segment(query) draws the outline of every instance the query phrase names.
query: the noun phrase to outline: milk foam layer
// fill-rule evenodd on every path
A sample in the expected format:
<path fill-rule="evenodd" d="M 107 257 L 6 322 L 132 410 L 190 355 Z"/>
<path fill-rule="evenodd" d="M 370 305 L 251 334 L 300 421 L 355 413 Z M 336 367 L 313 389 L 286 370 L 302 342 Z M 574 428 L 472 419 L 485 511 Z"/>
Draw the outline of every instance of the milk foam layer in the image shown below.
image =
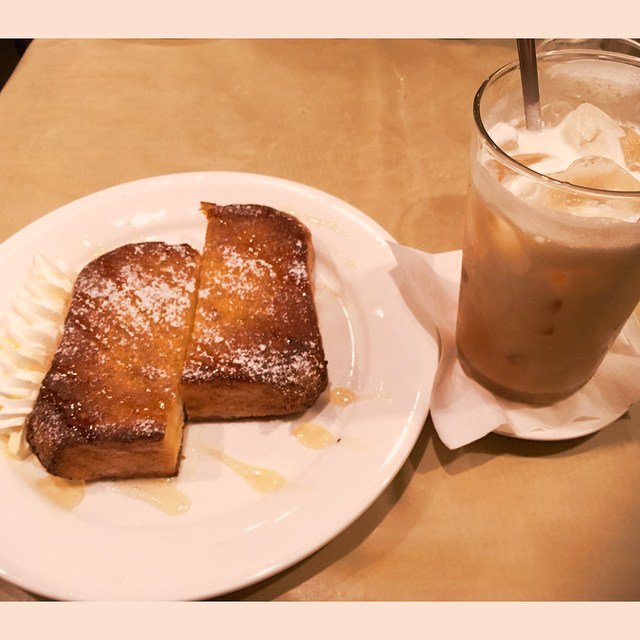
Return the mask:
<path fill-rule="evenodd" d="M 40 385 L 45 375 L 59 341 L 71 291 L 76 274 L 60 260 L 35 255 L 31 269 L 12 303 L 0 329 L 0 433 L 9 434 L 8 450 L 11 455 L 21 458 L 26 456 L 29 451 L 23 427 L 37 397 Z"/>
<path fill-rule="evenodd" d="M 600 109 L 589 103 L 584 103 L 573 110 L 566 109 L 566 114 L 555 126 L 544 126 L 540 132 L 532 131 L 506 123 L 499 123 L 490 129 L 489 134 L 496 144 L 512 157 L 537 172 L 573 184 L 611 190 L 640 191 L 640 158 L 630 157 L 628 136 L 638 136 L 637 130 L 629 124 L 620 125 Z M 586 201 L 575 206 L 562 208 L 575 215 L 617 218 L 629 222 L 636 222 L 640 217 L 640 213 L 612 201 L 609 206 Z M 531 187 L 531 180 L 521 176 L 513 175 L 502 181 L 503 185 L 516 195 L 532 200 L 536 199 L 536 193 Z"/>

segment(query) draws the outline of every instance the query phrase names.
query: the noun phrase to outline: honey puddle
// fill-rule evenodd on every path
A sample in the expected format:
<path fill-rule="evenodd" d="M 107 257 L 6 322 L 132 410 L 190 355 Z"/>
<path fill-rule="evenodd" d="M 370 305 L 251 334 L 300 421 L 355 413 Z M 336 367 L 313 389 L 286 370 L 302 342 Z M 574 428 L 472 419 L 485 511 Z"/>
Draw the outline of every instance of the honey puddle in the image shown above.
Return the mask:
<path fill-rule="evenodd" d="M 78 506 L 83 500 L 85 493 L 85 485 L 83 481 L 73 481 L 53 476 L 48 476 L 36 479 L 29 477 L 29 482 L 39 494 L 57 506 L 63 509 L 70 510 Z"/>
<path fill-rule="evenodd" d="M 303 422 L 296 425 L 291 432 L 297 439 L 299 443 L 308 448 L 319 450 L 327 447 L 339 441 L 330 431 L 323 427 L 312 422 Z M 342 407 L 348 406 L 358 399 L 357 394 L 349 389 L 344 387 L 334 387 L 329 390 L 328 397 L 328 401 L 332 404 Z"/>
<path fill-rule="evenodd" d="M 313 449 L 323 449 L 335 443 L 336 439 L 330 431 L 316 424 L 309 422 L 304 422 L 295 426 L 292 433 L 303 446 Z"/>
<path fill-rule="evenodd" d="M 347 388 L 341 387 L 335 387 L 330 390 L 329 395 L 329 400 L 332 404 L 340 406 L 347 406 L 355 402 L 358 398 L 356 393 Z"/>
<path fill-rule="evenodd" d="M 50 475 L 42 477 L 34 477 L 25 469 L 24 464 L 14 465 L 14 469 L 22 479 L 40 495 L 48 501 L 63 509 L 70 510 L 78 506 L 83 500 L 85 493 L 85 485 L 83 481 L 73 481 Z M 31 454 L 23 457 L 12 455 L 8 449 L 8 438 L 2 437 L 0 441 L 0 449 L 7 458 L 19 462 L 27 461 Z"/>
<path fill-rule="evenodd" d="M 185 513 L 190 507 L 191 503 L 189 497 L 176 488 L 176 478 L 164 478 L 141 480 L 127 480 L 114 482 L 109 488 L 114 492 L 147 502 L 168 515 L 179 515 Z"/>
<path fill-rule="evenodd" d="M 207 453 L 221 462 L 231 470 L 247 481 L 250 486 L 257 491 L 263 493 L 273 493 L 282 487 L 286 482 L 285 478 L 275 471 L 264 468 L 253 466 L 238 460 L 218 450 L 204 446 L 204 449 Z"/>

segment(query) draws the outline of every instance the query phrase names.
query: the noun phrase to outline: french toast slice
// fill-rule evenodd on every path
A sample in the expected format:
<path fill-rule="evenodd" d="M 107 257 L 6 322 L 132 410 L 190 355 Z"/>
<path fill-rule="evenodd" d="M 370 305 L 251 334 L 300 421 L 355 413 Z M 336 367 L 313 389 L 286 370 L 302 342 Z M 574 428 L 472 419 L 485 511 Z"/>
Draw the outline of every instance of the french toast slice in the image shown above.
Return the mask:
<path fill-rule="evenodd" d="M 184 417 L 179 385 L 186 349 L 195 311 L 200 255 L 188 245 L 170 245 L 160 242 L 147 242 L 122 246 L 95 259 L 80 272 L 74 285 L 61 340 L 32 411 L 26 422 L 27 440 L 42 464 L 51 474 L 71 479 L 86 480 L 172 476 L 178 471 Z"/>
<path fill-rule="evenodd" d="M 194 420 L 221 418 L 268 417 L 297 413 L 311 406 L 327 386 L 327 370 L 314 302 L 312 280 L 314 252 L 309 230 L 294 217 L 266 206 L 244 204 L 223 206 L 201 202 L 201 208 L 208 221 L 202 261 L 197 309 L 181 380 L 182 395 L 188 418 Z"/>

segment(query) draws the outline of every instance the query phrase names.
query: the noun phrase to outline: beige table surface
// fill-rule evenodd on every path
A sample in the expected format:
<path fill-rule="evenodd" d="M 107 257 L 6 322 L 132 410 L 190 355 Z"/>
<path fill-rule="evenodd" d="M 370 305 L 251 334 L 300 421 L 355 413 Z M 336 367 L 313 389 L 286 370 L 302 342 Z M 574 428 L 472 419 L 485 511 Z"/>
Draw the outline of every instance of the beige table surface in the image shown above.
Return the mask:
<path fill-rule="evenodd" d="M 472 98 L 481 81 L 496 67 L 516 57 L 513 41 L 241 41 L 34 41 L 0 96 L 0 240 L 60 205 L 105 187 L 148 176 L 184 171 L 225 170 L 263 173 L 305 183 L 340 197 L 375 219 L 404 244 L 434 252 L 461 247 Z M 507 600 L 640 599 L 640 404 L 625 417 L 596 435 L 564 443 L 534 443 L 494 435 L 453 452 L 440 443 L 429 420 L 408 460 L 386 491 L 352 526 L 312 556 L 269 580 L 230 595 L 228 599 L 337 600 Z M 0 600 L 25 600 L 33 597 L 0 580 Z"/>

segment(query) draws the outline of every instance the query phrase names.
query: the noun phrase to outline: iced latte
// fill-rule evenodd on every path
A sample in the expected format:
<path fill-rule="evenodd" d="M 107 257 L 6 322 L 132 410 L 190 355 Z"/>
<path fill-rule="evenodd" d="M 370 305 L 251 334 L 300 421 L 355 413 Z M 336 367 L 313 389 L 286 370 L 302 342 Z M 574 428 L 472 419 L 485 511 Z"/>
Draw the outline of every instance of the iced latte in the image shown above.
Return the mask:
<path fill-rule="evenodd" d="M 509 65 L 488 79 L 475 97 L 474 112 L 477 128 L 472 153 L 457 330 L 458 355 L 465 371 L 492 391 L 511 399 L 545 405 L 572 394 L 590 379 L 640 299 L 640 61 L 622 56 L 576 52 L 556 52 L 539 57 L 543 123 L 542 132 L 531 132 L 525 128 L 517 65 Z"/>

